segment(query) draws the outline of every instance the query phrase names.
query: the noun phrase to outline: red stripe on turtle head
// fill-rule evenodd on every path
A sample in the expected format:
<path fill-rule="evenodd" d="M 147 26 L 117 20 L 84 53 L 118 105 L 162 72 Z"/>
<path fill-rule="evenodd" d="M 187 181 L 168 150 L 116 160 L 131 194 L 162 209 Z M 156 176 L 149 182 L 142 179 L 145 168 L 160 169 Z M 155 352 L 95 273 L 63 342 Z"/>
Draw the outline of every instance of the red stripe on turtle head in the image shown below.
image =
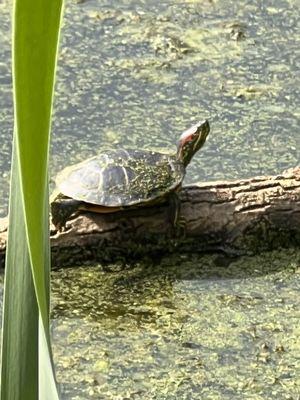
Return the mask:
<path fill-rule="evenodd" d="M 193 156 L 204 144 L 206 140 L 208 134 L 210 130 L 209 121 L 205 120 L 194 125 L 182 133 L 179 139 L 177 147 L 177 157 L 182 161 L 185 166 L 187 166 L 191 160 Z"/>

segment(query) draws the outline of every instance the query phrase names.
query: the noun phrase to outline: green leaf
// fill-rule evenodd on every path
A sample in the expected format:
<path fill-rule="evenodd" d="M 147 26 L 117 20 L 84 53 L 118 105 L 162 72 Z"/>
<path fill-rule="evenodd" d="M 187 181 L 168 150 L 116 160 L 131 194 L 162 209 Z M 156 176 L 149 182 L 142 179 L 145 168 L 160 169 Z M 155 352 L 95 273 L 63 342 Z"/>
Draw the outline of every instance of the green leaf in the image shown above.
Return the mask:
<path fill-rule="evenodd" d="M 58 399 L 51 352 L 49 328 L 49 304 L 50 268 L 48 190 L 48 160 L 50 127 L 57 48 L 62 5 L 60 0 L 15 0 L 14 13 L 13 60 L 13 80 L 15 115 L 15 121 L 10 199 L 9 228 L 6 262 L 3 327 L 1 374 L 1 400 L 37 399 L 46 400 Z"/>
<path fill-rule="evenodd" d="M 13 155 L 10 199 L 9 226 L 9 232 L 6 259 L 3 326 L 2 337 L 2 356 L 1 399 L 36 399 L 38 392 L 38 310 L 32 277 L 30 260 L 27 246 L 25 226 L 23 215 L 22 200 L 20 192 L 18 160 Z M 15 155 L 15 144 L 12 151 Z"/>
<path fill-rule="evenodd" d="M 44 326 L 47 328 L 48 324 L 47 311 L 49 304 L 46 293 L 47 276 L 48 272 L 43 267 L 45 263 L 44 242 L 49 233 L 45 231 L 45 223 L 44 206 L 49 203 L 46 198 L 48 185 L 48 161 L 50 121 L 57 48 L 61 9 L 61 0 L 16 0 L 14 15 L 13 68 L 15 111 L 16 136 L 18 156 L 20 168 L 20 176 L 26 229 L 36 294 Z"/>

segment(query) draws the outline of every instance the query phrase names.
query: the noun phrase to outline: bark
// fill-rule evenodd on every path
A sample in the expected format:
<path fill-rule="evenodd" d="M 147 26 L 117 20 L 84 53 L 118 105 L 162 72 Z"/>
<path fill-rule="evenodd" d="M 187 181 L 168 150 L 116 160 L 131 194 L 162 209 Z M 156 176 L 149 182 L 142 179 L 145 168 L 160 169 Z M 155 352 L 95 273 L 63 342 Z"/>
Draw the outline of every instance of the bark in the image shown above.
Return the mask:
<path fill-rule="evenodd" d="M 183 187 L 180 194 L 181 202 L 181 214 L 186 223 L 185 234 L 175 232 L 170 221 L 168 204 L 109 214 L 98 214 L 90 213 L 82 214 L 67 223 L 66 232 L 51 232 L 52 261 L 54 266 L 61 266 L 119 260 L 131 261 L 144 256 L 153 257 L 169 251 L 196 251 L 200 252 L 220 250 L 230 254 L 240 254 L 272 249 L 277 247 L 300 246 L 300 167 L 296 167 L 276 176 L 263 176 L 233 181 L 222 181 L 203 183 Z M 0 219 L 0 265 L 4 265 L 7 231 L 7 218 Z"/>

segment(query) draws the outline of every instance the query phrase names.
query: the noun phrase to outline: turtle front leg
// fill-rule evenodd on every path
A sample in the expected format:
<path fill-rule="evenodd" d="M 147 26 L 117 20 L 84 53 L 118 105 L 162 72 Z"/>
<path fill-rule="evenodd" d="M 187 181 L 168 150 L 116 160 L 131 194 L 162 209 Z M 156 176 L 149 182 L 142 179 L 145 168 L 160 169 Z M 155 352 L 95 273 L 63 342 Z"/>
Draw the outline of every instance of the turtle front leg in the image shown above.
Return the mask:
<path fill-rule="evenodd" d="M 174 235 L 177 237 L 181 236 L 185 236 L 186 226 L 186 222 L 184 218 L 180 215 L 181 207 L 181 202 L 177 192 L 172 192 L 169 196 L 170 213 L 169 214 L 170 220 L 174 231 Z"/>
<path fill-rule="evenodd" d="M 74 214 L 76 214 L 79 212 L 79 208 L 82 203 L 80 201 L 68 198 L 62 198 L 58 197 L 51 202 L 51 208 L 52 222 L 56 229 L 60 231 L 64 230 L 67 220 Z"/>

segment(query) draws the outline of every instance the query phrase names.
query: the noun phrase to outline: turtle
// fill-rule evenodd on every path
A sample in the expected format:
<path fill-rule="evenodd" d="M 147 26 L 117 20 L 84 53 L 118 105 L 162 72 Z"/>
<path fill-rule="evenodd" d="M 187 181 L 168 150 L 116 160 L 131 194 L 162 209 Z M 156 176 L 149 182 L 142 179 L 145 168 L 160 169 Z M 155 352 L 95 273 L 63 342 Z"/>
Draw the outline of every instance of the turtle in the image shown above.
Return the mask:
<path fill-rule="evenodd" d="M 204 144 L 210 129 L 208 119 L 194 125 L 182 133 L 177 144 L 177 153 L 172 154 L 136 149 L 126 149 L 117 148 L 104 151 L 95 156 L 75 165 L 68 166 L 59 173 L 56 178 L 56 188 L 52 198 L 51 205 L 52 223 L 58 231 L 65 229 L 65 224 L 73 215 L 77 215 L 81 211 L 86 211 L 100 213 L 112 213 L 133 208 L 150 206 L 170 200 L 171 217 L 175 227 L 179 220 L 180 203 L 177 194 L 181 188 L 186 169 L 193 156 Z"/>

